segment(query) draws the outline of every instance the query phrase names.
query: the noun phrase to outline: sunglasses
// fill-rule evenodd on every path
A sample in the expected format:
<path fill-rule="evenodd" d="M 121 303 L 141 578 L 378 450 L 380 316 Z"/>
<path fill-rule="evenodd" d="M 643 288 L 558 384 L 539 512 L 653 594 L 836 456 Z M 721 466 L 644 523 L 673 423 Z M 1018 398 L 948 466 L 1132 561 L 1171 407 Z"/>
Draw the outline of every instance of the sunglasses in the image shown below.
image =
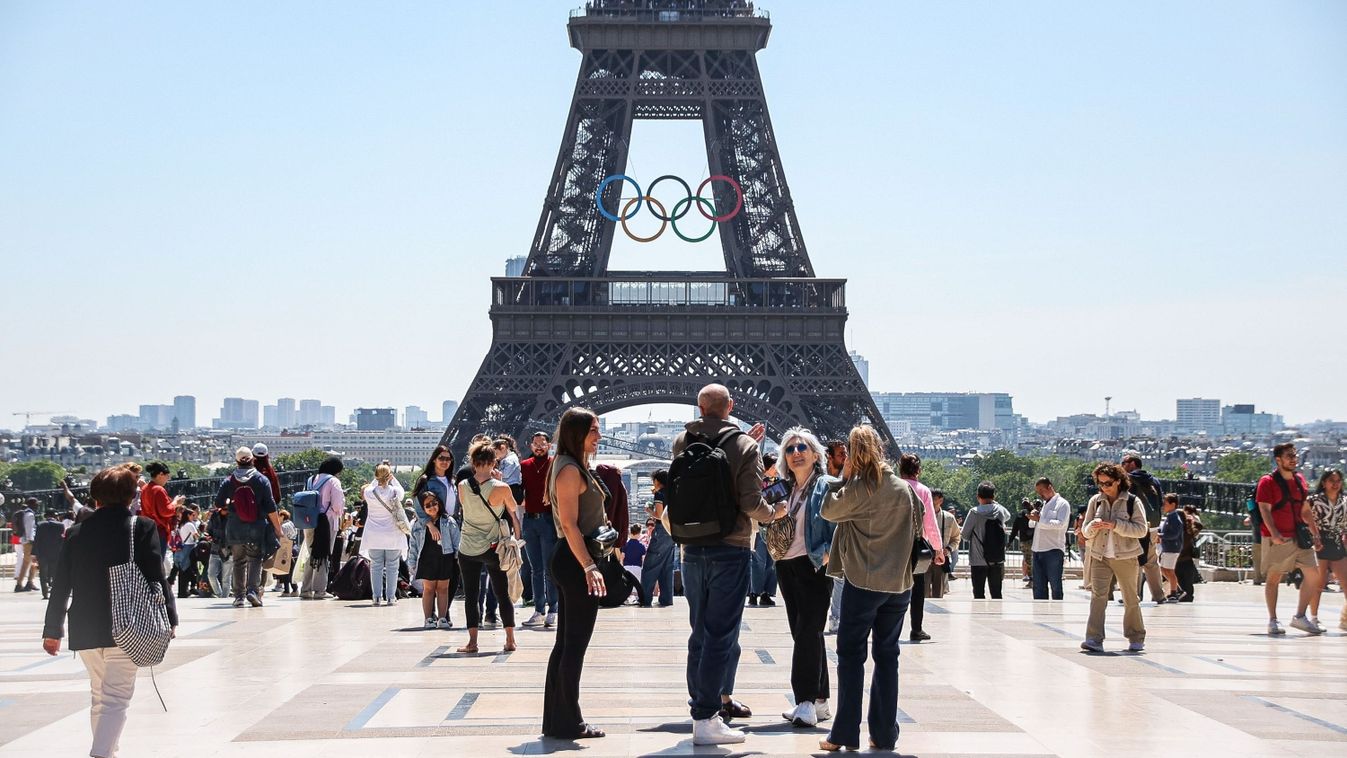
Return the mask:
<path fill-rule="evenodd" d="M 1117 480 L 1109 479 L 1098 479 L 1097 482 L 1098 486 L 1102 488 L 1107 487 L 1112 487 L 1118 484 Z"/>
<path fill-rule="evenodd" d="M 810 450 L 810 446 L 804 443 L 797 443 L 797 444 L 785 447 L 784 451 L 788 454 L 804 453 Z"/>
<path fill-rule="evenodd" d="M 452 456 L 441 455 L 436 458 L 437 461 L 448 462 L 452 462 L 453 460 Z"/>

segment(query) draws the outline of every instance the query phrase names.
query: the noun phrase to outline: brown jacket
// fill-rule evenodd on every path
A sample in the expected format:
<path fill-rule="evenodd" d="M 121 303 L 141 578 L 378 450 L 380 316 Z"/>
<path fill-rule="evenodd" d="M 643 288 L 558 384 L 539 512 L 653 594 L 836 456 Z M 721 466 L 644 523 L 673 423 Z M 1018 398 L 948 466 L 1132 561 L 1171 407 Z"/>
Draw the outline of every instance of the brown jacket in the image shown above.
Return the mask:
<path fill-rule="evenodd" d="M 734 531 L 723 540 L 724 544 L 749 549 L 753 547 L 752 539 L 756 530 L 754 522 L 771 522 L 775 511 L 763 500 L 762 493 L 764 470 L 758 444 L 746 434 L 736 435 L 726 446 L 725 451 L 732 473 L 740 514 Z M 700 434 L 712 439 L 727 429 L 738 428 L 734 423 L 727 420 L 703 418 L 686 424 L 686 431 L 678 435 L 673 444 L 672 452 L 676 458 L 687 445 L 688 434 Z"/>
<path fill-rule="evenodd" d="M 872 489 L 857 478 L 831 485 L 821 507 L 821 517 L 837 524 L 826 572 L 836 578 L 844 578 L 853 586 L 877 592 L 902 593 L 913 586 L 911 557 L 915 536 L 922 531 L 924 508 L 910 485 L 885 465 L 878 488 Z"/>

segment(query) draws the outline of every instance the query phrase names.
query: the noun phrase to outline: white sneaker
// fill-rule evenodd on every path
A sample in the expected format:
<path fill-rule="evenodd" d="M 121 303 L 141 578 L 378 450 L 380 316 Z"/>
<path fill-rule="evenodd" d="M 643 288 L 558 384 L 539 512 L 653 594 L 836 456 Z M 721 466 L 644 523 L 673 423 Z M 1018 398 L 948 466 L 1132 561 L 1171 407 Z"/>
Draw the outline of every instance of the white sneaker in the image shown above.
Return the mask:
<path fill-rule="evenodd" d="M 746 735 L 743 731 L 731 728 L 725 724 L 718 714 L 708 719 L 693 721 L 693 745 L 700 745 L 737 744 L 746 741 Z"/>
<path fill-rule="evenodd" d="M 813 701 L 804 701 L 797 704 L 792 721 L 793 725 L 797 727 L 812 727 L 817 725 L 818 719 L 815 705 Z"/>
<path fill-rule="evenodd" d="M 377 597 L 373 599 L 373 605 L 374 607 L 378 607 L 382 605 L 382 599 Z"/>
<path fill-rule="evenodd" d="M 544 624 L 545 616 L 543 613 L 535 611 L 529 618 L 521 623 L 525 627 L 534 627 Z"/>
<path fill-rule="evenodd" d="M 1138 653 L 1143 652 L 1145 648 L 1144 642 L 1131 642 L 1128 648 L 1129 652 Z"/>
<path fill-rule="evenodd" d="M 829 701 L 825 700 L 815 700 L 815 709 L 818 721 L 820 722 L 828 720 L 832 718 L 832 714 L 830 708 Z"/>
<path fill-rule="evenodd" d="M 1086 639 L 1080 645 L 1081 649 L 1090 652 L 1101 653 L 1105 651 L 1100 640 Z"/>
<path fill-rule="evenodd" d="M 1320 621 L 1317 617 L 1310 617 L 1310 623 L 1318 629 L 1320 634 L 1326 633 L 1327 629 Z"/>
<path fill-rule="evenodd" d="M 1267 635 L 1272 636 L 1285 635 L 1286 633 L 1284 628 L 1280 624 L 1277 619 L 1274 618 L 1269 620 L 1267 627 Z"/>
<path fill-rule="evenodd" d="M 433 630 L 437 628 L 438 624 L 436 618 L 432 617 L 428 617 L 425 621 L 424 628 L 427 630 Z"/>
<path fill-rule="evenodd" d="M 557 613 L 548 613 L 545 618 L 545 627 L 550 628 L 555 626 L 557 622 Z"/>
<path fill-rule="evenodd" d="M 1312 635 L 1322 634 L 1323 630 L 1311 623 L 1309 619 L 1304 615 L 1295 615 L 1291 621 L 1290 626 L 1298 630 L 1306 632 Z M 1268 632 L 1271 633 L 1271 628 Z"/>

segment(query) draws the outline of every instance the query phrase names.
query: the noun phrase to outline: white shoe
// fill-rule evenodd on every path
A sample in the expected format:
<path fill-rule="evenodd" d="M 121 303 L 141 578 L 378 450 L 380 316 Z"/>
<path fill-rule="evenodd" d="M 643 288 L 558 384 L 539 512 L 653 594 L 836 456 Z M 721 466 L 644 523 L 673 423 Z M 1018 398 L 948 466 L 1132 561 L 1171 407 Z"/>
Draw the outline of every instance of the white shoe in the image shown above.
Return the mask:
<path fill-rule="evenodd" d="M 1104 650 L 1101 641 L 1091 639 L 1087 639 L 1082 642 L 1080 646 L 1082 650 L 1089 652 L 1102 653 Z"/>
<path fill-rule="evenodd" d="M 1327 629 L 1320 621 L 1317 617 L 1310 617 L 1310 623 L 1318 629 L 1320 634 L 1326 633 Z"/>
<path fill-rule="evenodd" d="M 382 599 L 377 597 L 373 599 L 373 607 L 378 607 L 382 605 Z"/>
<path fill-rule="evenodd" d="M 832 714 L 830 708 L 829 701 L 825 700 L 815 700 L 815 708 L 817 719 L 820 722 L 828 720 L 832 718 Z"/>
<path fill-rule="evenodd" d="M 746 741 L 746 735 L 743 731 L 731 728 L 725 724 L 718 714 L 708 719 L 693 721 L 693 745 L 700 745 L 737 744 Z"/>
<path fill-rule="evenodd" d="M 812 727 L 817 725 L 818 720 L 815 703 L 812 701 L 803 701 L 797 705 L 791 720 L 794 726 L 799 727 Z"/>
<path fill-rule="evenodd" d="M 1280 624 L 1276 618 L 1269 620 L 1267 627 L 1267 634 L 1270 636 L 1286 635 L 1285 629 Z"/>
<path fill-rule="evenodd" d="M 548 613 L 545 618 L 545 627 L 550 628 L 555 626 L 557 622 L 557 613 Z"/>
<path fill-rule="evenodd" d="M 1291 621 L 1290 626 L 1295 629 L 1306 632 L 1312 635 L 1322 634 L 1323 630 L 1311 623 L 1309 619 L 1303 615 L 1295 615 Z"/>
<path fill-rule="evenodd" d="M 389 606 L 395 605 L 399 602 L 396 596 L 395 596 L 387 600 L 387 605 L 391 605 Z"/>
<path fill-rule="evenodd" d="M 435 617 L 430 617 L 425 620 L 424 628 L 427 630 L 432 630 L 437 629 L 438 623 Z"/>
<path fill-rule="evenodd" d="M 523 627 L 534 627 L 544 624 L 545 616 L 543 613 L 535 611 L 528 619 L 521 623 Z"/>

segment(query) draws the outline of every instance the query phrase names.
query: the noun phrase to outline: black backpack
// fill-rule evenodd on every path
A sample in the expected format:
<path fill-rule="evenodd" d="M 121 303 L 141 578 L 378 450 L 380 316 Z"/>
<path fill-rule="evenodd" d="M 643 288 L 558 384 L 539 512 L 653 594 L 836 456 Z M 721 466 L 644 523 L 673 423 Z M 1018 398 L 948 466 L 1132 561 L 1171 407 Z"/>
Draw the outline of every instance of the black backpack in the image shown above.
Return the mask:
<path fill-rule="evenodd" d="M 1151 538 L 1151 534 L 1148 527 L 1146 534 L 1138 540 L 1142 551 L 1138 558 L 1138 563 L 1143 566 L 1147 563 L 1150 550 Z M 1129 519 L 1133 518 L 1135 509 L 1134 505 L 1135 501 L 1139 499 L 1137 495 L 1129 493 L 1127 507 Z"/>
<path fill-rule="evenodd" d="M 1006 535 L 1004 526 L 1000 520 L 993 517 L 987 519 L 982 526 L 980 538 L 984 562 L 988 564 L 994 564 L 1005 563 Z"/>
<path fill-rule="evenodd" d="M 734 530 L 740 513 L 735 493 L 733 476 L 724 447 L 731 440 L 744 432 L 731 428 L 712 439 L 703 435 L 689 434 L 688 443 L 670 465 L 668 493 L 666 505 L 672 539 L 677 543 L 687 545 L 717 544 Z"/>

